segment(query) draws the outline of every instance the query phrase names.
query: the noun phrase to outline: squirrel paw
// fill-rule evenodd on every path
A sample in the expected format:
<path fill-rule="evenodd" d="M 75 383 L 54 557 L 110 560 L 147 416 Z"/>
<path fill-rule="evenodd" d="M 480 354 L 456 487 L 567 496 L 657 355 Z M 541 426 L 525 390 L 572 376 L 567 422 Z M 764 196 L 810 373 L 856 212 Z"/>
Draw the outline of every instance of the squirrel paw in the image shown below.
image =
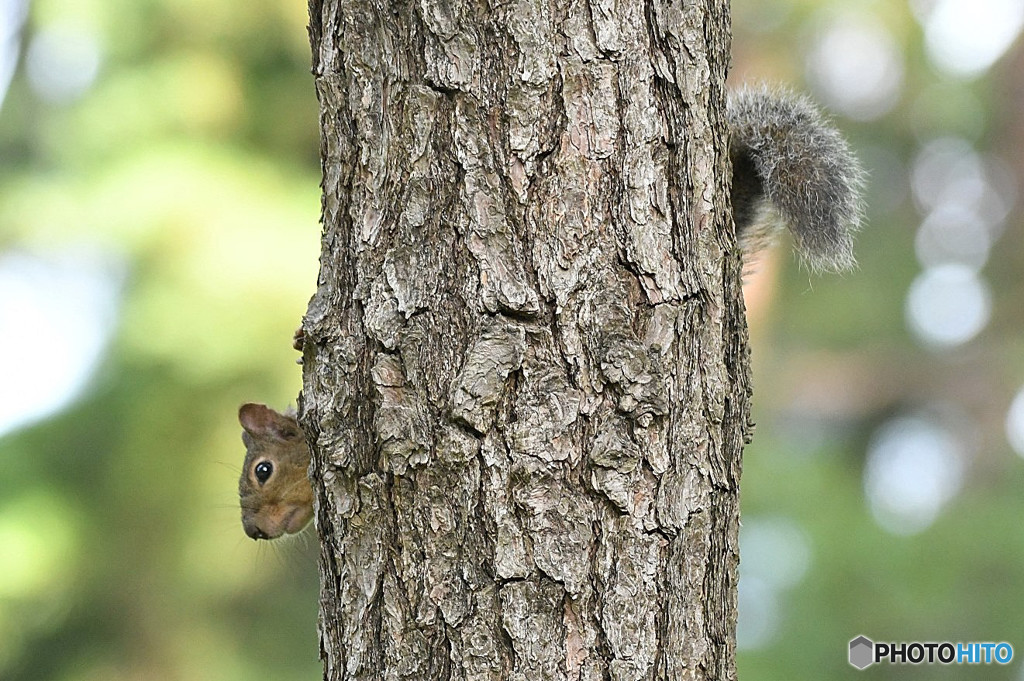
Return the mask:
<path fill-rule="evenodd" d="M 304 348 L 305 337 L 303 328 L 301 326 L 293 333 L 292 346 L 293 348 L 301 353 Z M 301 356 L 295 362 L 300 365 L 304 362 Z"/>

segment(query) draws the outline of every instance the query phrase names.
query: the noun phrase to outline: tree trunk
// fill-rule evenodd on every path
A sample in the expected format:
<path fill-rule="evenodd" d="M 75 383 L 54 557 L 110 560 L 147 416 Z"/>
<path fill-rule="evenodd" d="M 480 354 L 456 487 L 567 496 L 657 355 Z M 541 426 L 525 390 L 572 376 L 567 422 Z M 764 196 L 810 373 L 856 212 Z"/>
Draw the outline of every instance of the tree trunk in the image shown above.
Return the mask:
<path fill-rule="evenodd" d="M 321 642 L 326 679 L 670 680 L 734 678 L 740 452 L 748 429 L 749 382 L 738 254 L 729 225 L 724 81 L 728 54 L 728 3 L 517 0 L 493 6 L 462 1 L 310 0 L 313 71 L 321 107 L 324 236 L 319 283 L 306 315 L 301 420 L 312 445 L 317 526 L 322 542 Z"/>

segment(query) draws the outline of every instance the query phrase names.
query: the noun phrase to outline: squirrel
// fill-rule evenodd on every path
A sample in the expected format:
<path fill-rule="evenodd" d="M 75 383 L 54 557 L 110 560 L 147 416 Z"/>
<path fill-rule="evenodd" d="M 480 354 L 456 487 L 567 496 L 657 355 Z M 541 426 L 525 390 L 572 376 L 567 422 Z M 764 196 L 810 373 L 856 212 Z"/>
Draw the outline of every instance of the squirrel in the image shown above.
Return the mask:
<path fill-rule="evenodd" d="M 240 407 L 238 417 L 243 429 L 242 439 L 247 450 L 239 483 L 239 492 L 243 527 L 247 535 L 254 539 L 274 539 L 284 534 L 293 534 L 302 530 L 313 516 L 313 495 L 307 472 L 310 461 L 310 452 L 305 440 L 305 436 L 294 415 L 280 413 L 262 404 L 247 403 Z"/>
<path fill-rule="evenodd" d="M 730 94 L 727 113 L 731 136 L 730 155 L 733 169 L 731 198 L 737 234 L 745 260 L 761 248 L 782 225 L 789 225 L 798 251 L 813 270 L 839 271 L 853 267 L 853 238 L 861 220 L 861 195 L 865 175 L 845 140 L 806 97 L 764 88 L 747 88 Z M 313 516 L 313 495 L 307 472 L 311 456 L 302 431 L 294 415 L 279 413 L 264 405 L 249 403 L 238 410 L 247 452 L 239 485 L 243 526 L 247 535 L 254 539 L 272 539 L 301 531 Z M 300 351 L 304 337 L 300 328 L 292 344 Z"/>

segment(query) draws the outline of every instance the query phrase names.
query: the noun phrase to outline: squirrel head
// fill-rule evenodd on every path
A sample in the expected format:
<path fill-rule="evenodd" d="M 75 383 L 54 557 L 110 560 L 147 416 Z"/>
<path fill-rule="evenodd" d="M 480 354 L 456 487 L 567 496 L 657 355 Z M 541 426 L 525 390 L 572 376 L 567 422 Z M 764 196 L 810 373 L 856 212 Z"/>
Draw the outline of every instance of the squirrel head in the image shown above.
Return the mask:
<path fill-rule="evenodd" d="M 312 488 L 307 475 L 310 453 L 302 430 L 293 416 L 282 414 L 264 405 L 251 403 L 242 405 L 239 411 L 239 421 L 244 430 L 242 438 L 247 450 L 239 483 L 239 493 L 243 526 L 247 535 L 254 539 L 272 539 L 301 531 L 312 518 L 313 510 Z"/>

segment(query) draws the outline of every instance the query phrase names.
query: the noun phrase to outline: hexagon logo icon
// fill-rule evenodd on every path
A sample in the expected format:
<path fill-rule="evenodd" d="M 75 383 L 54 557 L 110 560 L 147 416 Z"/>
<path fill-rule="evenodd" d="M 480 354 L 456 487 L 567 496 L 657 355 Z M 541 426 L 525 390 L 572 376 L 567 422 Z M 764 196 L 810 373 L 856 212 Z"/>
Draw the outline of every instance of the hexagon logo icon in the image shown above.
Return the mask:
<path fill-rule="evenodd" d="M 856 668 L 862 670 L 869 666 L 873 663 L 873 642 L 865 636 L 861 635 L 849 642 L 849 663 Z"/>

